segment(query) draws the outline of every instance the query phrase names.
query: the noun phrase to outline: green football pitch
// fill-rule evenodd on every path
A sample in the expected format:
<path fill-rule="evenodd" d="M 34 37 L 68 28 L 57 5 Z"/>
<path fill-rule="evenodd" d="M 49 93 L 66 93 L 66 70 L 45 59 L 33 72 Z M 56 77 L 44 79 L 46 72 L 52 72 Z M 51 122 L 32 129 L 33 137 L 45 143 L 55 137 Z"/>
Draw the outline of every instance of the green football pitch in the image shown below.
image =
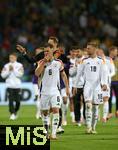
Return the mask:
<path fill-rule="evenodd" d="M 86 135 L 85 132 L 85 126 L 79 127 L 71 123 L 69 115 L 68 116 L 68 124 L 65 128 L 64 126 L 65 132 L 65 133 L 61 135 L 57 136 L 60 138 L 56 141 L 51 141 L 51 145 L 50 149 L 53 150 L 117 150 L 118 148 L 118 118 L 116 119 L 115 117 L 110 120 L 105 124 L 99 122 L 97 128 L 98 134 L 94 135 Z M 21 106 L 21 108 L 19 112 L 19 116 L 17 120 L 13 121 L 11 121 L 9 120 L 9 116 L 8 107 L 6 106 L 0 106 L 0 125 L 42 125 L 41 120 L 39 120 L 35 119 L 35 110 L 36 112 L 35 106 Z"/>

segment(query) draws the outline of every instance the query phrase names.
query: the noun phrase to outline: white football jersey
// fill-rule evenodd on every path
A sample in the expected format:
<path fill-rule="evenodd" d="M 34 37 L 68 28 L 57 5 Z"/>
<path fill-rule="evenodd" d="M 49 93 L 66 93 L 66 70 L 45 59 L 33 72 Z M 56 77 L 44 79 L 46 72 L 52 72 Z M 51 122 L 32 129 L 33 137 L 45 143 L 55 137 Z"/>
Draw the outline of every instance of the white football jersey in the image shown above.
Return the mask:
<path fill-rule="evenodd" d="M 40 93 L 46 95 L 52 95 L 57 94 L 59 93 L 60 83 L 60 71 L 62 71 L 64 69 L 62 61 L 58 59 L 55 59 L 50 62 L 46 64 L 42 78 L 41 82 Z"/>
<path fill-rule="evenodd" d="M 84 84 L 84 74 L 82 73 L 80 78 L 78 82 L 77 81 L 75 76 L 73 83 L 73 87 L 78 88 L 83 88 Z M 80 58 L 78 58 L 78 63 L 76 67 L 76 73 L 78 69 L 79 71 L 79 67 L 82 61 L 85 57 L 83 56 Z M 77 73 L 76 74 L 77 76 Z"/>
<path fill-rule="evenodd" d="M 105 62 L 108 70 L 108 84 L 111 84 L 111 77 L 115 75 L 115 68 L 112 58 L 108 57 L 104 57 Z"/>
<path fill-rule="evenodd" d="M 19 79 L 23 76 L 24 72 L 24 69 L 22 64 L 16 61 L 17 62 L 12 63 L 10 62 L 6 64 L 5 65 L 2 70 L 1 74 L 2 78 L 4 78 L 6 82 L 6 86 L 9 88 L 15 88 L 16 89 L 21 87 L 21 79 Z M 13 69 L 11 72 L 9 69 L 10 66 L 14 67 L 13 68 Z"/>
<path fill-rule="evenodd" d="M 108 80 L 107 76 L 108 78 L 107 73 L 107 68 L 105 63 L 101 58 L 97 57 L 93 58 L 90 57 L 83 59 L 82 63 L 80 65 L 78 71 L 77 69 L 77 74 L 76 78 L 77 84 L 79 79 L 80 81 L 80 78 L 83 74 L 84 76 L 85 84 L 86 84 L 90 85 L 95 86 L 99 84 L 104 85 L 102 84 L 107 84 L 107 78 Z"/>

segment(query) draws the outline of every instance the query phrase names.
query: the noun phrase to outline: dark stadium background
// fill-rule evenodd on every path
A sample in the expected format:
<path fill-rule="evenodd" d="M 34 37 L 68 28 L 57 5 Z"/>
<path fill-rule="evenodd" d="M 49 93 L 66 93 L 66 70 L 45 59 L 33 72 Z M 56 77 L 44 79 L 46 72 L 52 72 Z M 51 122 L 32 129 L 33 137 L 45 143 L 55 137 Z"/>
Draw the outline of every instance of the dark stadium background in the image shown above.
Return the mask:
<path fill-rule="evenodd" d="M 0 71 L 3 66 L 8 60 L 8 56 L 11 52 L 16 51 L 15 45 L 18 43 L 22 44 L 32 53 L 35 47 L 37 47 L 48 39 L 48 37 L 53 35 L 58 37 L 60 42 L 65 44 L 66 49 L 67 54 L 72 45 L 78 45 L 82 48 L 86 46 L 86 42 L 91 39 L 95 39 L 100 43 L 100 47 L 102 47 L 107 55 L 108 49 L 112 44 L 118 45 L 118 0 L 0 0 Z M 25 69 L 25 74 L 22 81 L 31 81 L 31 65 L 28 65 L 26 61 L 20 58 L 20 61 L 23 62 Z M 0 81 L 4 81 L 1 78 L 0 76 Z"/>

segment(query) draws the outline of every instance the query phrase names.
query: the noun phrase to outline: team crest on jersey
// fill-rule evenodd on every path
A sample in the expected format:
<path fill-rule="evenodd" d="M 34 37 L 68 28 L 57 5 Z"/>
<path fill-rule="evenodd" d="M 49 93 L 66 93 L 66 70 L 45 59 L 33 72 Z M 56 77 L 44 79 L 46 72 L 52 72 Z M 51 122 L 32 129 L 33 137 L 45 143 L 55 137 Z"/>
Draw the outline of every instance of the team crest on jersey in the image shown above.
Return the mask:
<path fill-rule="evenodd" d="M 56 69 L 57 65 L 57 64 L 55 64 L 54 66 Z"/>

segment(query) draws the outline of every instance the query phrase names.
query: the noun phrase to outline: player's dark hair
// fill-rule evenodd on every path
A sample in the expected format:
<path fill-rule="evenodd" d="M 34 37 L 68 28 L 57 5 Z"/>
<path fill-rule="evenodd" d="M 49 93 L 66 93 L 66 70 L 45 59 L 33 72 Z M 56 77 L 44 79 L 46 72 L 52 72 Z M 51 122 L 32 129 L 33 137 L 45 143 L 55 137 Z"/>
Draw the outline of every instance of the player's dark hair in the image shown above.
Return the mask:
<path fill-rule="evenodd" d="M 79 45 L 77 45 L 75 46 L 74 47 L 75 50 L 80 49 Z"/>
<path fill-rule="evenodd" d="M 14 56 L 17 57 L 17 53 L 13 52 L 14 53 L 9 54 Z"/>
<path fill-rule="evenodd" d="M 65 48 L 64 44 L 60 43 L 58 44 L 58 48 L 62 48 L 65 52 Z"/>
<path fill-rule="evenodd" d="M 70 51 L 72 51 L 76 49 L 76 46 L 74 44 L 72 47 L 71 45 Z"/>
<path fill-rule="evenodd" d="M 91 41 L 86 44 L 89 45 L 90 45 L 96 48 L 98 48 L 98 43 L 94 41 Z"/>
<path fill-rule="evenodd" d="M 44 48 L 48 47 L 53 48 L 53 45 L 49 43 L 45 43 L 44 46 Z"/>

